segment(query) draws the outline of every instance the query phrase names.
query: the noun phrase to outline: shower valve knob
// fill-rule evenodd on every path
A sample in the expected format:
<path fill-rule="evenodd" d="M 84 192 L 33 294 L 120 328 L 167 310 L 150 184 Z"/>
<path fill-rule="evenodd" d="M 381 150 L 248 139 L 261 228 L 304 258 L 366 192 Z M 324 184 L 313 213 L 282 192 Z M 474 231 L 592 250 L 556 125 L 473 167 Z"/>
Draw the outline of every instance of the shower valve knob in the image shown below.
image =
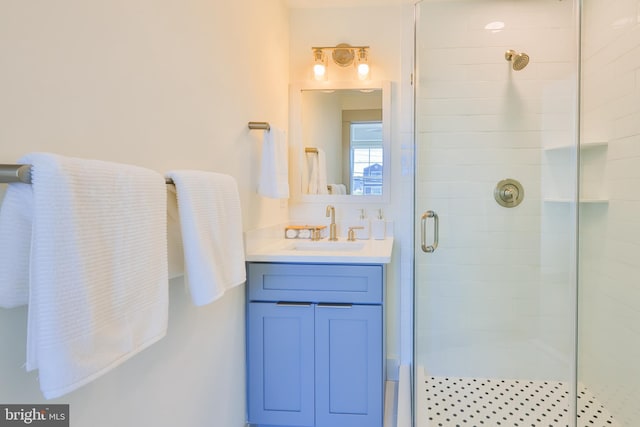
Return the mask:
<path fill-rule="evenodd" d="M 522 186 L 518 181 L 511 179 L 507 179 L 499 182 L 494 191 L 494 199 L 503 207 L 511 208 L 519 205 L 522 201 L 524 197 L 524 190 Z"/>
<path fill-rule="evenodd" d="M 508 187 L 502 190 L 501 195 L 503 199 L 503 200 L 508 201 L 512 200 L 513 198 L 517 197 L 518 192 L 516 188 L 512 186 L 508 186 Z"/>

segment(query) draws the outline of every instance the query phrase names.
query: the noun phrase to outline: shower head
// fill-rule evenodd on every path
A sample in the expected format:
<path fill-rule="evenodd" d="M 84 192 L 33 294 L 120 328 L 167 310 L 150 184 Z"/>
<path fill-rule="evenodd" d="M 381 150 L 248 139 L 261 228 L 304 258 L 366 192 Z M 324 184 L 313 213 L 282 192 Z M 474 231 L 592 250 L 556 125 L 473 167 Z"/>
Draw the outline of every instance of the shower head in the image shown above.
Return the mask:
<path fill-rule="evenodd" d="M 505 54 L 505 60 L 512 62 L 512 66 L 513 70 L 518 71 L 522 70 L 528 65 L 530 58 L 527 54 L 523 52 L 519 53 L 513 50 L 508 50 Z"/>

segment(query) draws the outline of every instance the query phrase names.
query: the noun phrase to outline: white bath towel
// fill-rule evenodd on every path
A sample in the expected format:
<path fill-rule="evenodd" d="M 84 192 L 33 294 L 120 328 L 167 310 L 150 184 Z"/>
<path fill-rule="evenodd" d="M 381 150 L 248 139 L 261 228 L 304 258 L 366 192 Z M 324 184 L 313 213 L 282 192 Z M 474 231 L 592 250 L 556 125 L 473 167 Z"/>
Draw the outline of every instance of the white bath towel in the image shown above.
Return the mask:
<path fill-rule="evenodd" d="M 283 130 L 272 127 L 269 131 L 264 131 L 260 176 L 258 186 L 258 193 L 263 196 L 271 198 L 289 198 L 288 169 L 288 150 L 286 134 Z"/>
<path fill-rule="evenodd" d="M 168 308 L 166 233 L 166 192 L 163 177 L 158 173 L 142 168 L 105 162 L 64 157 L 51 154 L 37 153 L 26 156 L 19 163 L 32 163 L 32 232 L 29 251 L 22 247 L 16 257 L 29 259 L 29 278 L 19 278 L 20 287 L 28 282 L 27 370 L 39 369 L 40 388 L 46 398 L 55 398 L 74 390 L 107 372 L 166 335 Z M 14 188 L 23 198 L 27 197 L 27 186 L 11 184 L 5 201 L 13 205 Z M 1 246 L 8 246 L 26 236 L 17 233 Z M 3 213 L 2 220 L 12 223 L 13 219 Z"/>
<path fill-rule="evenodd" d="M 241 209 L 237 184 L 234 178 L 228 175 L 201 171 L 176 170 L 168 172 L 166 176 L 172 178 L 176 187 L 184 254 L 185 278 L 193 303 L 198 306 L 210 303 L 221 297 L 227 289 L 244 283 L 246 278 Z"/>

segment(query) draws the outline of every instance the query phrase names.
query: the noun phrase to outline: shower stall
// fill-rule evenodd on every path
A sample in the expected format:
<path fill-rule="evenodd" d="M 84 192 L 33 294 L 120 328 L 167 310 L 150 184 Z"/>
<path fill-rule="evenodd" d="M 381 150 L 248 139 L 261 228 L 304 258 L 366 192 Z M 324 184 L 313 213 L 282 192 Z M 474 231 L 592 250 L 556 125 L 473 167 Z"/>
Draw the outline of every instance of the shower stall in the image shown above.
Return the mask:
<path fill-rule="evenodd" d="M 422 0 L 416 4 L 415 57 L 415 211 L 416 223 L 414 313 L 414 426 L 640 426 L 640 296 L 640 143 L 640 0 Z"/>

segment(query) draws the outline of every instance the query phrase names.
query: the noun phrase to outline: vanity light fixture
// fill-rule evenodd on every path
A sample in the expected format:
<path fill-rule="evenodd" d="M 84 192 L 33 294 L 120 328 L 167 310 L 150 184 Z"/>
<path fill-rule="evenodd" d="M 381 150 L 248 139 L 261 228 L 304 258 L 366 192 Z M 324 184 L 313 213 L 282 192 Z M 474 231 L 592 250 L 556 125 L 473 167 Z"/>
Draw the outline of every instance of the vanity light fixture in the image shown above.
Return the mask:
<path fill-rule="evenodd" d="M 314 60 L 313 71 L 315 80 L 327 80 L 327 59 L 326 55 L 322 49 L 318 48 L 314 48 L 313 51 L 314 56 Z"/>
<path fill-rule="evenodd" d="M 335 46 L 316 47 L 312 47 L 314 59 L 313 67 L 314 77 L 317 80 L 327 80 L 327 56 L 325 51 L 331 51 L 333 62 L 342 67 L 347 67 L 355 63 L 358 79 L 365 80 L 369 78 L 370 70 L 368 55 L 369 46 L 352 46 L 346 43 L 342 43 Z"/>

